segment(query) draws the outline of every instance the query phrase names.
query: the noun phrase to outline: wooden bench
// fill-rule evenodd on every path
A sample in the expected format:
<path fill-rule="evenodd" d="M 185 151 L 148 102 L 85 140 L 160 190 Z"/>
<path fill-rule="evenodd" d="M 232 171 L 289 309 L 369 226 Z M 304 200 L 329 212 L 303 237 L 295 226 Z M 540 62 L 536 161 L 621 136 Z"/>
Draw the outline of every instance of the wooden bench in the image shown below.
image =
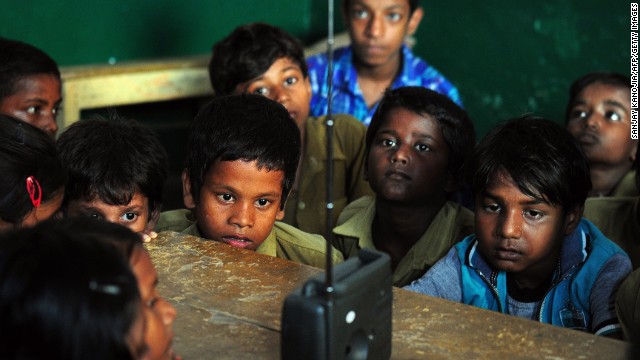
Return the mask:
<path fill-rule="evenodd" d="M 315 268 L 201 239 L 172 232 L 163 232 L 153 242 L 147 245 L 159 274 L 159 292 L 176 307 L 178 314 L 174 327 L 175 332 L 174 349 L 186 359 L 279 359 L 281 318 L 283 299 L 294 289 L 321 270 Z M 393 313 L 392 359 L 491 359 L 632 359 L 631 347 L 628 343 L 527 320 L 394 288 Z"/>

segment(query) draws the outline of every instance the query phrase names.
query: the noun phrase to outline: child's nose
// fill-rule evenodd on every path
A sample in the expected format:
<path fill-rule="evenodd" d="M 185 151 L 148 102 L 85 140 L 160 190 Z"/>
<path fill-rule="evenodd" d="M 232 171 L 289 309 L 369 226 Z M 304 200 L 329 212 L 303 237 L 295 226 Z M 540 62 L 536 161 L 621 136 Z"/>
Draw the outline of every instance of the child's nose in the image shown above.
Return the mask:
<path fill-rule="evenodd" d="M 229 220 L 231 224 L 241 228 L 247 227 L 252 225 L 253 217 L 253 208 L 252 204 L 246 204 L 243 202 L 237 204 L 234 208 L 234 212 Z"/>
<path fill-rule="evenodd" d="M 366 31 L 368 36 L 373 37 L 377 37 L 381 35 L 383 31 L 384 26 L 382 16 L 372 15 L 371 19 L 367 25 L 367 27 Z"/>
<path fill-rule="evenodd" d="M 176 309 L 167 301 L 163 299 L 161 301 L 162 307 L 161 312 L 163 324 L 167 326 L 171 326 L 175 320 L 177 313 Z"/>
<path fill-rule="evenodd" d="M 505 212 L 501 219 L 498 229 L 500 237 L 507 239 L 516 239 L 521 237 L 522 229 L 522 225 L 521 218 L 516 210 Z"/>
<path fill-rule="evenodd" d="M 391 161 L 392 163 L 396 163 L 398 162 L 403 164 L 407 164 L 408 163 L 410 158 L 408 148 L 407 150 L 404 146 L 400 146 L 392 153 L 391 157 Z"/>
<path fill-rule="evenodd" d="M 277 101 L 278 103 L 283 104 L 288 101 L 290 97 L 288 91 L 284 89 L 277 89 L 275 90 L 274 91 L 274 96 L 273 100 Z"/>

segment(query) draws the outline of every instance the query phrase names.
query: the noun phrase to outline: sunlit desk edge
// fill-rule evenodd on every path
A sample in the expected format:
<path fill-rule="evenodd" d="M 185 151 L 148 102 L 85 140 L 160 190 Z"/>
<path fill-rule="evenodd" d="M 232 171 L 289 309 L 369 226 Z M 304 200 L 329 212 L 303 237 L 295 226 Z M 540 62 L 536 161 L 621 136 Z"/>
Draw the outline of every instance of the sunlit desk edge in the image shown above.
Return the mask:
<path fill-rule="evenodd" d="M 283 300 L 291 291 L 322 270 L 315 268 L 201 239 L 172 232 L 165 232 L 147 246 L 158 271 L 160 281 L 159 290 L 179 311 L 174 327 L 176 335 L 174 348 L 187 359 L 278 359 L 280 355 L 280 322 Z M 632 359 L 631 344 L 535 322 L 394 288 L 392 359 L 414 359 L 418 358 L 441 359 L 461 358 L 470 359 L 523 358 L 538 359 Z"/>

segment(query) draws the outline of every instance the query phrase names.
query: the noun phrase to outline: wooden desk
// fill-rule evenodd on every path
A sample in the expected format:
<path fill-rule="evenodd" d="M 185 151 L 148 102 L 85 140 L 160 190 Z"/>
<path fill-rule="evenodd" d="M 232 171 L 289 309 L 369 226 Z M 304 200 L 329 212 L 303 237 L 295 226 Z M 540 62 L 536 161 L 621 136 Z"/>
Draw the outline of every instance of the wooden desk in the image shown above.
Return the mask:
<path fill-rule="evenodd" d="M 280 359 L 280 320 L 283 300 L 291 291 L 320 270 L 291 262 L 250 252 L 214 242 L 166 231 L 147 246 L 158 271 L 160 281 L 159 292 L 177 308 L 178 314 L 174 327 L 175 331 L 174 349 L 186 359 Z M 632 359 L 631 346 L 627 343 L 539 323 L 394 288 L 392 359 L 502 359 L 506 358 L 535 359 Z"/>

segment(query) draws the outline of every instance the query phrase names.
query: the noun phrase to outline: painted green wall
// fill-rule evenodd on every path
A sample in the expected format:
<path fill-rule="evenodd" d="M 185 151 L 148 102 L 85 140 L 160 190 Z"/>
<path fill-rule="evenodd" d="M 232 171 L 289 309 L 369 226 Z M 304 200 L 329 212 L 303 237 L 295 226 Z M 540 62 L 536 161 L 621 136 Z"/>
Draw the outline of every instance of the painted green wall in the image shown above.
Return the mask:
<path fill-rule="evenodd" d="M 466 107 L 482 135 L 496 123 L 518 114 L 530 112 L 547 116 L 561 122 L 570 82 L 585 72 L 598 69 L 629 73 L 629 3 L 624 1 L 582 0 L 548 0 L 534 1 L 500 0 L 486 1 L 460 0 L 443 1 L 423 0 L 425 17 L 416 35 L 417 43 L 415 51 L 439 69 L 459 87 Z M 206 54 L 213 43 L 241 24 L 253 21 L 264 21 L 280 26 L 309 43 L 326 35 L 326 0 L 155 0 L 75 0 L 0 0 L 0 35 L 32 43 L 46 51 L 63 66 L 89 63 L 104 64 L 110 60 L 121 61 Z M 337 30 L 343 29 L 338 15 Z M 340 9 L 340 0 L 336 0 L 336 10 Z"/>

